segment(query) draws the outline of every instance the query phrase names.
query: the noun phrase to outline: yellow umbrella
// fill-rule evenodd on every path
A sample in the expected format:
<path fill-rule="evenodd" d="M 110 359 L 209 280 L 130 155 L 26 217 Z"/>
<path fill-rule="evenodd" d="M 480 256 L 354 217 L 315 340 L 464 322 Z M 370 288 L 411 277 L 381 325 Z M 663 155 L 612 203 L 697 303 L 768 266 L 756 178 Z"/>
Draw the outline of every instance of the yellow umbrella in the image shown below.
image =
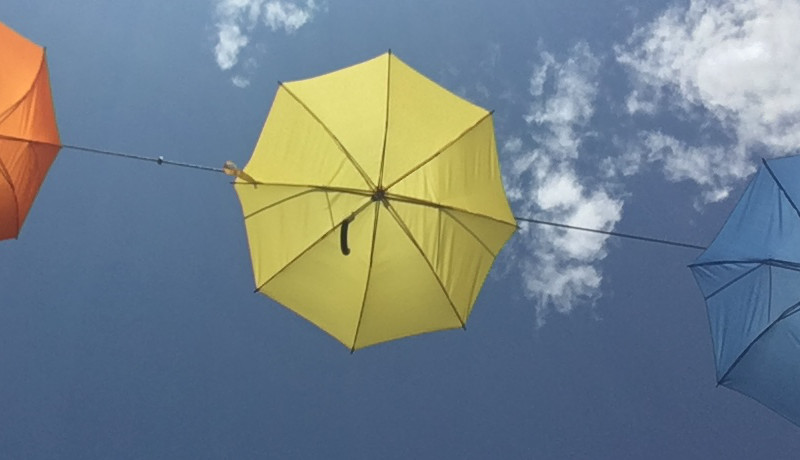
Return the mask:
<path fill-rule="evenodd" d="M 353 350 L 397 338 L 441 330 L 464 327 L 483 282 L 495 258 L 517 227 L 501 181 L 491 113 L 458 97 L 415 71 L 389 52 L 371 60 L 315 78 L 281 84 L 253 154 L 243 171 L 228 163 L 225 171 L 237 177 L 234 184 L 243 208 L 257 289 L 321 328 Z"/>

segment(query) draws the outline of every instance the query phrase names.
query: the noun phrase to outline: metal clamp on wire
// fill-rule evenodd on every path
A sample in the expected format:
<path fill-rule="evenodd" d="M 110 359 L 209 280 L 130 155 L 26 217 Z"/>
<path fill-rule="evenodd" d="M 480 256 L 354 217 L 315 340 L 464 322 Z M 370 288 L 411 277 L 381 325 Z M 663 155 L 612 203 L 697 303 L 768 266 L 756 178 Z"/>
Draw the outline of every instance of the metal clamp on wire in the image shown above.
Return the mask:
<path fill-rule="evenodd" d="M 255 186 L 257 183 L 253 178 L 242 170 L 238 168 L 234 162 L 230 161 L 226 161 L 223 166 L 222 171 L 227 175 L 235 177 L 252 184 Z"/>

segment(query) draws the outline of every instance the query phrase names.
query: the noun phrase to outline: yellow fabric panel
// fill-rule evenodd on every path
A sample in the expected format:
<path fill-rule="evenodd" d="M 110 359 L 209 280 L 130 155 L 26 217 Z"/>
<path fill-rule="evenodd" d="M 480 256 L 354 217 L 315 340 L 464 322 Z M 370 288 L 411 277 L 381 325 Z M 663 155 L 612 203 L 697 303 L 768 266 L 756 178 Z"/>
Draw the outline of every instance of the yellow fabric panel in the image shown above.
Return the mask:
<path fill-rule="evenodd" d="M 392 54 L 390 66 L 390 85 L 388 126 L 383 176 L 382 184 L 387 185 L 392 183 L 427 160 L 483 117 L 487 115 L 487 111 L 451 93 L 419 73 Z"/>
<path fill-rule="evenodd" d="M 386 112 L 386 100 L 389 59 L 389 53 L 362 63 L 314 78 L 287 83 L 285 87 L 301 100 L 331 131 L 371 179 L 373 184 L 377 184 L 384 139 Z"/>
<path fill-rule="evenodd" d="M 381 204 L 378 218 L 378 222 L 372 262 L 361 321 L 356 335 L 355 349 L 414 334 L 461 327 L 462 325 L 451 304 L 425 258 L 387 209 Z"/>
<path fill-rule="evenodd" d="M 393 202 L 391 206 L 423 250 L 425 256 L 434 268 L 437 277 L 446 290 L 450 299 L 456 307 L 461 318 L 466 321 L 475 299 L 494 259 L 494 255 L 467 228 L 439 209 L 413 204 Z"/>
<path fill-rule="evenodd" d="M 389 193 L 418 199 L 451 207 L 494 218 L 515 225 L 516 223 L 506 197 L 497 155 L 493 124 L 491 117 L 486 117 L 455 142 L 426 164 L 389 189 Z"/>
<path fill-rule="evenodd" d="M 314 193 L 316 189 L 311 187 L 291 186 L 252 184 L 245 182 L 238 181 L 233 184 L 241 202 L 244 216 L 246 217 L 267 207 L 274 206 L 303 194 Z M 325 193 L 317 191 L 315 193 Z"/>
<path fill-rule="evenodd" d="M 346 346 L 352 349 L 365 292 L 377 204 L 372 204 L 360 213 L 349 226 L 348 239 L 351 252 L 347 257 L 340 252 L 340 227 L 329 233 L 311 248 L 300 258 L 287 267 L 264 287 L 261 291 L 327 332 Z"/>
<path fill-rule="evenodd" d="M 368 190 L 367 183 L 342 149 L 325 129 L 302 104 L 281 87 L 278 91 L 253 154 L 244 171 L 258 181 L 264 183 L 330 186 Z"/>
<path fill-rule="evenodd" d="M 236 189 L 246 216 L 245 221 L 252 261 L 256 286 L 260 287 L 267 281 L 333 228 L 338 222 L 332 223 L 330 202 L 325 191 L 314 191 L 296 196 L 270 208 L 266 206 L 286 198 L 286 187 L 275 187 L 261 184 L 256 187 L 239 185 Z M 346 196 L 337 199 L 339 208 L 345 207 L 349 199 L 351 213 L 369 201 L 369 197 L 341 194 Z"/>
<path fill-rule="evenodd" d="M 497 256 L 505 244 L 516 230 L 515 226 L 508 223 L 464 212 L 451 210 L 442 211 L 467 229 L 474 235 L 476 239 L 483 243 L 491 253 Z"/>

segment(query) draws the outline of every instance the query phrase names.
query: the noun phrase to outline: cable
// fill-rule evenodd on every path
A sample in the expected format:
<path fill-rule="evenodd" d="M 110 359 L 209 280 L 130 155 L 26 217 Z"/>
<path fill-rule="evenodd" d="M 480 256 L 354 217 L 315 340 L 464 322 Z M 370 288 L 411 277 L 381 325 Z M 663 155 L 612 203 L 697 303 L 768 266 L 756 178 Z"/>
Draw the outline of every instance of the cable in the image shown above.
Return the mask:
<path fill-rule="evenodd" d="M 631 234 L 590 228 L 519 216 L 514 216 L 516 220 L 535 224 L 544 225 L 560 228 L 587 232 L 636 240 L 678 247 L 701 250 L 707 249 L 706 247 L 694 244 Z M 159 165 L 163 164 L 213 172 L 225 173 L 224 169 L 164 159 L 163 156 L 153 157 L 149 157 L 114 151 L 86 147 L 68 144 L 61 144 L 61 148 L 66 148 L 81 151 L 143 161 L 153 162 Z M 12 137 L 0 135 L 0 138 L 4 138 L 14 140 L 19 140 Z"/>
<path fill-rule="evenodd" d="M 667 245 L 686 248 L 703 250 L 707 249 L 706 247 L 689 243 L 680 242 L 663 239 L 642 236 L 618 232 L 588 228 L 530 218 L 524 217 L 514 216 L 519 221 L 568 229 L 601 234 L 642 241 Z"/>
<path fill-rule="evenodd" d="M 137 160 L 153 162 L 159 165 L 163 164 L 194 169 L 215 172 L 223 173 L 223 169 L 200 165 L 182 162 L 168 160 L 163 158 L 162 156 L 156 157 L 148 157 L 126 153 L 99 149 L 67 144 L 61 144 L 61 147 L 76 150 L 92 153 L 100 154 Z"/>

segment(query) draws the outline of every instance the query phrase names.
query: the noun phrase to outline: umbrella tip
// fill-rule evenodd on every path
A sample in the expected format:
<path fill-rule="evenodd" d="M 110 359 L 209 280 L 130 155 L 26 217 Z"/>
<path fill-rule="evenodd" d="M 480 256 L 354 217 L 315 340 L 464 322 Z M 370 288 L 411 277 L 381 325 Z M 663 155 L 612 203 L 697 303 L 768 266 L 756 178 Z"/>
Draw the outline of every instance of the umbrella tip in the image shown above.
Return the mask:
<path fill-rule="evenodd" d="M 227 175 L 232 176 L 236 176 L 239 169 L 236 164 L 232 161 L 228 160 L 224 164 L 222 168 L 223 172 Z"/>

